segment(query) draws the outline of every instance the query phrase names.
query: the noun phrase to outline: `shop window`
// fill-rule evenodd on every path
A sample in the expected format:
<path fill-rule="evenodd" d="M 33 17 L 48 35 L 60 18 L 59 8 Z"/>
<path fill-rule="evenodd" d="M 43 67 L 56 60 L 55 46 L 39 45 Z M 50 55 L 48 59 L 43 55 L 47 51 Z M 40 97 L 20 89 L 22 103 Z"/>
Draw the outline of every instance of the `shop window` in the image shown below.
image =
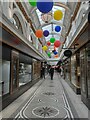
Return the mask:
<path fill-rule="evenodd" d="M 19 66 L 19 87 L 26 84 L 31 81 L 31 73 L 32 65 L 28 64 L 20 63 Z"/>

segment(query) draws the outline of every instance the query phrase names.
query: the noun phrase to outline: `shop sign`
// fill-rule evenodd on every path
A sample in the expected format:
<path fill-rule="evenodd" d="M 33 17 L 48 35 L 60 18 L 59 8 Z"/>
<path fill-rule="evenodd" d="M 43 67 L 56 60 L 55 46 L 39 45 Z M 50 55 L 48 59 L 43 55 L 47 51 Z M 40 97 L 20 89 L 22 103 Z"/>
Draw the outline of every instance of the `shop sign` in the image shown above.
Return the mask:
<path fill-rule="evenodd" d="M 69 57 L 71 57 L 72 53 L 72 51 L 70 50 L 65 50 L 64 52 L 64 56 Z"/>

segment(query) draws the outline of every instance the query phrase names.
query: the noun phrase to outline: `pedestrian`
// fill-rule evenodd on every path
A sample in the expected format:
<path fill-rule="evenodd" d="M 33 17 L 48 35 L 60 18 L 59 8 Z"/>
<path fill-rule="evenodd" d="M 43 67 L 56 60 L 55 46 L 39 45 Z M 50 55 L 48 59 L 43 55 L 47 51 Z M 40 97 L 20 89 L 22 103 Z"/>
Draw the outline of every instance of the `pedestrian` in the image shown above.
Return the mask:
<path fill-rule="evenodd" d="M 61 66 L 61 78 L 63 75 L 63 68 Z"/>
<path fill-rule="evenodd" d="M 46 79 L 45 78 L 45 66 L 43 66 L 42 69 L 42 78 Z"/>
<path fill-rule="evenodd" d="M 52 65 L 50 69 L 51 80 L 53 80 L 54 70 L 54 66 Z"/>
<path fill-rule="evenodd" d="M 61 75 L 61 67 L 60 68 L 59 66 L 58 71 Z"/>
<path fill-rule="evenodd" d="M 51 65 L 49 65 L 48 72 L 50 76 L 50 71 Z"/>

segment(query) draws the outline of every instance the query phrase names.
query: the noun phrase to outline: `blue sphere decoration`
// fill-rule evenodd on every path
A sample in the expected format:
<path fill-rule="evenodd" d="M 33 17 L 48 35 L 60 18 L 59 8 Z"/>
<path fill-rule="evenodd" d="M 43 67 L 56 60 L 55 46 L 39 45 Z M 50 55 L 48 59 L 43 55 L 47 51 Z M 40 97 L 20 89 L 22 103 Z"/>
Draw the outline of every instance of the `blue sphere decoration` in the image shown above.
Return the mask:
<path fill-rule="evenodd" d="M 49 31 L 47 30 L 46 29 L 43 33 L 43 34 L 46 38 L 49 34 Z"/>
<path fill-rule="evenodd" d="M 56 26 L 55 29 L 56 32 L 60 32 L 61 28 L 60 26 Z"/>
<path fill-rule="evenodd" d="M 57 51 L 54 51 L 55 56 L 57 53 Z"/>
<path fill-rule="evenodd" d="M 46 3 L 45 0 L 37 0 L 37 7 L 39 11 L 43 13 L 47 13 L 52 10 L 53 4 L 53 0 L 48 0 Z"/>

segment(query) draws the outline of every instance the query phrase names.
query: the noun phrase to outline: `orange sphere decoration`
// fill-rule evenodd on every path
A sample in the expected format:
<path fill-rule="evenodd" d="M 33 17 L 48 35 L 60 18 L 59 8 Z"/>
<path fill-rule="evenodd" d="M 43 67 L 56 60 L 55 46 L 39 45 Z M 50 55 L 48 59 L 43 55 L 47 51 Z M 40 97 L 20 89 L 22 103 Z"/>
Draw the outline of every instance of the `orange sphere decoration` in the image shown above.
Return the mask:
<path fill-rule="evenodd" d="M 56 58 L 58 58 L 58 55 L 53 56 Z"/>
<path fill-rule="evenodd" d="M 37 30 L 35 34 L 36 34 L 36 37 L 41 38 L 43 37 L 43 31 L 41 30 Z"/>
<path fill-rule="evenodd" d="M 54 43 L 55 48 L 56 47 L 59 47 L 61 44 L 62 43 L 58 40 L 57 39 Z"/>
<path fill-rule="evenodd" d="M 51 44 L 51 42 L 47 42 L 47 45 L 50 46 Z"/>

